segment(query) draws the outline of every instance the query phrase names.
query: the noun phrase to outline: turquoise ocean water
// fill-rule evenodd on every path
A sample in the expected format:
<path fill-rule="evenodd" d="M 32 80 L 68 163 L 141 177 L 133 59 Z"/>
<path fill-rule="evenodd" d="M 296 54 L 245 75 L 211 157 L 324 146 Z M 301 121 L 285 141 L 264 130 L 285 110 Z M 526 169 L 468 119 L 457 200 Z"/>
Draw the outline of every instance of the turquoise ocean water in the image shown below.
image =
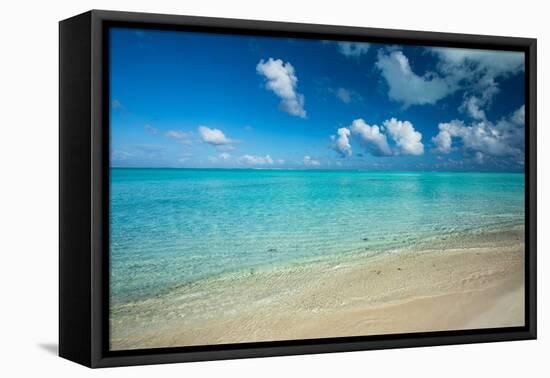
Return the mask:
<path fill-rule="evenodd" d="M 501 229 L 524 224 L 524 174 L 515 173 L 360 172 L 348 171 L 221 170 L 204 169 L 133 169 L 111 168 L 110 238 L 111 302 L 117 304 L 161 294 L 181 285 L 223 274 L 238 274 L 252 270 L 323 259 L 336 259 L 359 253 L 374 254 L 389 250 L 410 247 L 437 238 L 492 229 Z"/>

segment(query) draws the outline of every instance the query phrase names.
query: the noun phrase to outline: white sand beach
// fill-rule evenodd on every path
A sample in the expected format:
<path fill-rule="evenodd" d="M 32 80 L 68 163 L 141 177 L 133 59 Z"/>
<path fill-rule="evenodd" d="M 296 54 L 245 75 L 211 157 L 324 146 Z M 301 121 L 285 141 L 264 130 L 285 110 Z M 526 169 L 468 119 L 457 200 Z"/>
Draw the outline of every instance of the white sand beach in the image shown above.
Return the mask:
<path fill-rule="evenodd" d="M 202 281 L 176 288 L 168 294 L 111 307 L 111 350 L 117 350 L 196 345 L 401 333 L 520 326 L 524 325 L 524 236 L 522 227 L 511 230 L 474 235 L 470 238 L 442 240 L 420 249 L 399 251 L 337 263 L 323 262 L 299 265 L 273 270 L 257 271 Z"/>

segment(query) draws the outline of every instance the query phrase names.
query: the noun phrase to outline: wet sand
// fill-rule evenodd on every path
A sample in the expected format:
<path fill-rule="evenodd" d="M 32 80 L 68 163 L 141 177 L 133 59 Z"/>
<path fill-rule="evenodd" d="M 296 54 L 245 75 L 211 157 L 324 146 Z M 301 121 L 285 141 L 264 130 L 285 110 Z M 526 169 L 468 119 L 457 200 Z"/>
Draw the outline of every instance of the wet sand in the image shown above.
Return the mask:
<path fill-rule="evenodd" d="M 394 251 L 371 257 L 363 256 L 341 262 L 327 261 L 304 264 L 270 270 L 250 271 L 184 285 L 162 295 L 135 302 L 112 306 L 111 311 L 111 349 L 116 350 L 296 339 L 436 331 L 517 326 L 524 325 L 524 237 L 522 227 L 510 230 L 471 235 L 467 237 L 445 239 L 417 246 L 412 250 Z"/>

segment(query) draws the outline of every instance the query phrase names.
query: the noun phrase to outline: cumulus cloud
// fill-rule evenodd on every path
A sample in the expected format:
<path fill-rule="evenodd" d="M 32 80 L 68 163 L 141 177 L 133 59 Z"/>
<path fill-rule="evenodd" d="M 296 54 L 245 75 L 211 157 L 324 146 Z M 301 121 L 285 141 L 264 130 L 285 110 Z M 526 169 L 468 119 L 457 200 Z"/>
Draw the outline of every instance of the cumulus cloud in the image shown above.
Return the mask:
<path fill-rule="evenodd" d="M 459 109 L 460 111 L 465 112 L 472 118 L 478 120 L 485 120 L 486 116 L 485 111 L 481 108 L 483 101 L 479 98 L 475 96 L 465 97 L 464 101 Z"/>
<path fill-rule="evenodd" d="M 382 133 L 380 127 L 376 125 L 369 125 L 362 119 L 357 119 L 352 122 L 350 129 L 353 134 L 358 137 L 359 143 L 363 145 L 372 155 L 379 156 L 388 156 L 393 154 L 387 140 L 386 135 Z"/>
<path fill-rule="evenodd" d="M 370 43 L 354 42 L 337 42 L 338 49 L 340 53 L 347 57 L 352 57 L 356 58 L 362 55 L 367 54 L 370 48 Z"/>
<path fill-rule="evenodd" d="M 169 130 L 165 135 L 169 138 L 175 140 L 180 143 L 183 144 L 188 145 L 192 144 L 191 138 L 191 134 L 192 133 L 175 130 Z"/>
<path fill-rule="evenodd" d="M 270 155 L 261 156 L 253 155 L 247 155 L 240 156 L 239 161 L 240 163 L 248 165 L 272 165 L 274 162 Z"/>
<path fill-rule="evenodd" d="M 449 123 L 439 123 L 439 130 L 452 138 L 457 138 L 461 140 L 464 148 L 475 151 L 479 151 L 494 156 L 499 156 L 514 155 L 519 151 L 509 143 L 506 139 L 491 123 L 482 121 L 467 126 L 462 120 L 454 120 Z M 445 150 L 450 151 L 450 147 Z"/>
<path fill-rule="evenodd" d="M 203 142 L 210 144 L 217 147 L 221 147 L 236 143 L 237 141 L 231 139 L 225 136 L 225 134 L 220 130 L 215 128 L 211 128 L 204 126 L 199 126 L 198 130 L 200 135 Z"/>
<path fill-rule="evenodd" d="M 442 68 L 447 71 L 458 68 L 470 71 L 484 71 L 488 73 L 492 76 L 498 76 L 523 71 L 524 63 L 524 53 L 518 52 L 471 49 L 449 48 L 436 47 L 430 49 L 434 54 L 438 55 L 444 64 Z"/>
<path fill-rule="evenodd" d="M 298 79 L 295 73 L 295 69 L 289 61 L 285 63 L 280 59 L 269 58 L 267 61 L 262 60 L 257 64 L 256 69 L 257 73 L 265 77 L 266 83 L 266 88 L 274 92 L 281 99 L 280 108 L 289 114 L 303 118 L 306 118 L 306 112 L 304 108 L 304 96 L 297 92 L 297 85 Z"/>
<path fill-rule="evenodd" d="M 415 130 L 411 122 L 407 121 L 400 121 L 395 118 L 390 118 L 392 119 L 384 121 L 384 125 L 392 139 L 394 140 L 400 154 L 407 155 L 422 155 L 424 152 L 424 146 L 421 141 L 422 137 L 421 133 Z"/>
<path fill-rule="evenodd" d="M 498 83 L 499 79 L 508 77 L 524 70 L 524 54 L 520 52 L 470 49 L 446 48 L 432 48 L 428 50 L 439 58 L 438 69 L 443 74 L 451 81 L 457 84 L 467 92 L 461 109 L 466 111 L 473 119 L 481 120 L 483 114 L 474 110 L 478 108 L 490 106 L 493 98 L 500 90 Z"/>
<path fill-rule="evenodd" d="M 459 109 L 476 120 L 484 120 L 486 115 L 483 108 L 490 106 L 493 98 L 500 91 L 499 80 L 508 77 L 524 70 L 524 54 L 519 52 L 450 48 L 428 48 L 427 51 L 438 58 L 436 72 L 427 72 L 421 75 L 412 70 L 409 60 L 401 50 L 379 50 L 376 66 L 389 86 L 388 95 L 390 99 L 401 103 L 406 107 L 414 105 L 434 104 L 445 97 L 459 90 L 464 90 L 464 101 Z"/>
<path fill-rule="evenodd" d="M 304 165 L 309 166 L 319 166 L 321 165 L 320 161 L 310 156 L 306 155 L 305 157 L 304 155 L 303 161 Z"/>
<path fill-rule="evenodd" d="M 351 140 L 357 141 L 360 144 L 371 154 L 375 156 L 420 155 L 424 154 L 424 146 L 422 142 L 422 134 L 416 130 L 411 122 L 407 121 L 403 121 L 393 118 L 387 120 L 383 122 L 382 126 L 368 124 L 360 118 L 353 121 L 351 125 L 347 127 L 339 128 L 336 135 L 330 136 L 333 141 L 332 148 L 343 157 L 352 156 L 352 151 Z M 389 140 L 393 142 L 390 146 Z"/>
<path fill-rule="evenodd" d="M 347 128 L 344 127 L 337 130 L 337 136 L 331 136 L 331 138 L 334 142 L 332 148 L 337 152 L 343 157 L 352 155 L 352 148 L 350 142 L 350 137 L 351 131 Z"/>
<path fill-rule="evenodd" d="M 455 85 L 434 73 L 426 73 L 422 76 L 415 73 L 411 67 L 408 58 L 399 50 L 388 52 L 380 50 L 377 60 L 376 65 L 387 83 L 389 88 L 388 95 L 391 100 L 402 103 L 406 107 L 413 105 L 434 104 L 457 89 Z"/>
<path fill-rule="evenodd" d="M 486 120 L 473 121 L 470 125 L 461 120 L 454 120 L 447 122 L 438 124 L 439 132 L 432 140 L 435 146 L 435 152 L 446 154 L 451 153 L 453 141 L 458 140 L 461 142 L 461 146 L 465 153 L 473 153 L 478 162 L 483 161 L 485 155 L 501 157 L 506 156 L 514 157 L 518 160 L 522 159 L 524 147 L 524 117 L 522 117 L 522 111 L 524 114 L 524 105 L 507 117 L 503 117 L 496 123 Z"/>
<path fill-rule="evenodd" d="M 439 127 L 439 133 L 431 139 L 435 146 L 435 152 L 445 154 L 451 153 L 452 141 L 452 134 L 448 131 L 446 127 Z"/>
<path fill-rule="evenodd" d="M 523 160 L 524 140 L 525 107 L 522 106 L 508 116 L 502 118 L 495 123 L 488 120 L 484 107 L 489 107 L 493 97 L 499 90 L 496 78 L 511 75 L 521 71 L 524 63 L 523 54 L 519 53 L 455 49 L 434 49 L 435 53 L 441 56 L 443 69 L 461 80 L 472 80 L 459 110 L 466 114 L 473 120 L 469 123 L 461 120 L 455 120 L 439 124 L 439 133 L 431 139 L 434 144 L 436 153 L 449 154 L 453 149 L 453 141 L 459 141 L 463 152 L 474 156 L 474 161 L 481 164 L 486 160 L 486 156 L 512 156 L 519 162 Z"/>

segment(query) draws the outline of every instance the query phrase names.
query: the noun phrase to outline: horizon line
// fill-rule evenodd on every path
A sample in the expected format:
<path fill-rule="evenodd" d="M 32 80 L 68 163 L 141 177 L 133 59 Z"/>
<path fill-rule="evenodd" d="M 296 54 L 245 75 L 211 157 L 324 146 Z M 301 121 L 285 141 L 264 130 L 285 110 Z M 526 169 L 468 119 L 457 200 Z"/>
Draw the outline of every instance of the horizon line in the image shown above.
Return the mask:
<path fill-rule="evenodd" d="M 429 173 L 433 172 L 442 173 L 510 173 L 525 174 L 525 170 L 504 170 L 500 171 L 490 170 L 416 170 L 379 169 L 345 168 L 273 168 L 236 167 L 231 168 L 219 167 L 135 167 L 113 166 L 109 166 L 109 169 L 162 169 L 185 170 L 224 170 L 228 171 L 232 170 L 253 171 L 306 171 L 310 172 L 321 171 L 362 172 L 413 172 L 417 173 L 420 172 Z"/>

